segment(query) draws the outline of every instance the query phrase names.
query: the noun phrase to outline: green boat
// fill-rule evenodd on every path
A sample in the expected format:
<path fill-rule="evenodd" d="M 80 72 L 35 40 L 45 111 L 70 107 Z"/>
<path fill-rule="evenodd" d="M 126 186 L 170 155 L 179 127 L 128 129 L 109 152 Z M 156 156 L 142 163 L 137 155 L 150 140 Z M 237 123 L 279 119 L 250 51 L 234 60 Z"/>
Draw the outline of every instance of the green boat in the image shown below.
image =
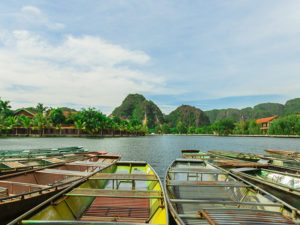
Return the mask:
<path fill-rule="evenodd" d="M 300 152 L 287 150 L 280 150 L 268 149 L 263 150 L 269 155 L 274 157 L 277 158 L 282 158 L 291 159 L 296 160 L 294 159 L 300 160 Z"/>
<path fill-rule="evenodd" d="M 75 160 L 77 158 L 81 158 L 86 155 L 90 154 L 92 152 L 88 152 L 80 147 L 79 146 L 80 151 L 75 151 L 70 149 L 66 150 L 53 150 L 57 153 L 48 154 L 48 153 L 41 155 L 30 155 L 30 157 L 16 157 L 15 154 L 11 155 L 5 155 L 0 161 L 0 175 L 18 172 L 47 166 L 66 162 L 71 160 Z M 97 155 L 103 155 L 107 153 L 103 151 L 98 151 Z"/>
<path fill-rule="evenodd" d="M 30 158 L 43 157 L 56 156 L 68 154 L 72 154 L 88 152 L 88 150 L 83 148 L 82 146 L 75 146 L 73 147 L 53 148 L 35 149 L 15 150 L 0 150 L 0 160 L 4 160 L 8 158 Z"/>
<path fill-rule="evenodd" d="M 235 159 L 239 159 L 244 160 L 256 162 L 262 158 L 257 156 L 257 155 L 250 153 L 233 152 L 231 151 L 222 151 L 210 150 L 208 152 L 214 155 L 217 155 L 231 158 Z"/>
<path fill-rule="evenodd" d="M 119 155 L 105 155 L 94 153 L 90 153 L 68 162 L 58 164 L 36 169 L 0 176 L 0 212 L 6 212 L 4 213 L 0 213 L 0 225 L 4 224 L 36 206 L 47 199 L 79 181 L 84 177 L 86 177 L 103 168 L 107 167 L 116 161 L 119 161 L 120 157 Z"/>
<path fill-rule="evenodd" d="M 118 162 L 90 176 L 79 184 L 71 187 L 55 196 L 29 211 L 9 224 L 48 224 L 85 224 L 83 225 L 92 224 L 154 224 L 168 224 L 168 212 L 164 196 L 164 192 L 159 178 L 151 166 L 145 162 Z"/>
<path fill-rule="evenodd" d="M 177 159 L 168 168 L 165 178 L 165 191 L 169 209 L 177 224 L 183 225 L 184 224 L 250 224 L 298 224 L 300 216 L 299 210 L 291 206 L 260 188 L 226 170 L 211 164 L 207 160 L 191 159 Z"/>
<path fill-rule="evenodd" d="M 250 162 L 239 160 L 214 160 L 208 160 L 211 164 L 224 168 L 258 186 L 284 201 L 297 208 L 300 209 L 300 170 L 296 168 L 290 167 L 278 166 L 270 164 L 263 164 Z"/>
<path fill-rule="evenodd" d="M 227 157 L 235 159 L 237 159 L 255 162 L 262 162 L 280 166 L 284 166 L 291 167 L 300 168 L 300 161 L 296 159 L 287 159 L 283 157 L 278 158 L 269 156 L 266 156 L 261 154 L 243 153 L 239 152 L 223 151 L 214 151 L 210 150 L 212 151 L 208 151 L 208 153 L 215 155 Z"/>
<path fill-rule="evenodd" d="M 199 159 L 209 159 L 224 158 L 223 156 L 213 155 L 215 154 L 210 154 L 210 153 L 195 149 L 183 149 L 185 150 L 181 150 L 181 156 L 182 158 Z"/>

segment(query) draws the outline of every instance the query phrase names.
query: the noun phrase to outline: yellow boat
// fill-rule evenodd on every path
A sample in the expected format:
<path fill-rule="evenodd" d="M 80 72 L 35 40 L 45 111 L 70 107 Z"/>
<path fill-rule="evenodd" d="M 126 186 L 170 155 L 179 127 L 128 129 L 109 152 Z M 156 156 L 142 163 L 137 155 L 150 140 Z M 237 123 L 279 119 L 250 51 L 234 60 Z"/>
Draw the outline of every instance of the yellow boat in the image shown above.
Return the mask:
<path fill-rule="evenodd" d="M 160 180 L 153 168 L 145 162 L 118 162 L 87 178 L 78 185 L 73 186 L 65 191 L 60 193 L 24 214 L 9 224 L 37 224 L 41 225 L 46 224 L 86 224 L 138 224 L 168 224 L 168 211 L 164 196 L 164 191 Z"/>

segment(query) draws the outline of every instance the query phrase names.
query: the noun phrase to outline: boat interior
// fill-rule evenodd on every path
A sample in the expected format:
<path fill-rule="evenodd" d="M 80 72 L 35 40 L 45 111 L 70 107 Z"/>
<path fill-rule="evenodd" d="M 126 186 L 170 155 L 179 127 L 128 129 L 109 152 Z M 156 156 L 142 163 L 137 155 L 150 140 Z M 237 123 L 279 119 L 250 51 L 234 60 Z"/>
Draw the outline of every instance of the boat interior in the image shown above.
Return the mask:
<path fill-rule="evenodd" d="M 167 199 L 171 205 L 170 210 L 173 215 L 180 224 L 252 224 L 252 222 L 256 224 L 295 224 L 291 219 L 292 213 L 286 209 L 282 203 L 277 201 L 270 196 L 266 196 L 256 190 L 250 185 L 234 178 L 228 174 L 226 170 L 217 168 L 205 161 L 192 159 L 177 159 L 170 167 L 166 175 L 165 184 Z"/>
<path fill-rule="evenodd" d="M 119 160 L 120 156 L 108 155 L 104 155 L 102 156 L 90 156 L 82 158 L 81 160 L 65 163 L 61 165 L 52 166 L 45 168 L 38 169 L 30 171 L 26 171 L 15 174 L 6 175 L 0 177 L 0 192 L 1 198 L 5 198 L 6 201 L 11 200 L 9 197 L 19 196 L 23 194 L 28 194 L 45 189 L 49 189 L 58 186 L 62 186 L 69 185 L 73 182 L 96 171 L 96 169 L 103 168 L 108 166 L 112 163 Z"/>
<path fill-rule="evenodd" d="M 79 221 L 86 222 L 83 224 L 92 224 L 96 222 L 136 223 L 165 224 L 168 219 L 164 196 L 161 184 L 156 174 L 150 166 L 144 162 L 118 162 L 106 168 L 100 172 L 92 176 L 84 183 L 68 192 L 27 220 L 23 220 L 22 223 L 27 224 L 48 224 L 47 221 L 57 224 L 74 224 Z"/>
<path fill-rule="evenodd" d="M 296 191 L 300 191 L 300 175 L 283 172 L 268 169 L 264 168 L 255 168 L 243 167 L 245 168 L 232 169 L 233 172 L 245 173 L 246 174 L 257 178 L 260 179 L 281 185 L 285 186 Z"/>

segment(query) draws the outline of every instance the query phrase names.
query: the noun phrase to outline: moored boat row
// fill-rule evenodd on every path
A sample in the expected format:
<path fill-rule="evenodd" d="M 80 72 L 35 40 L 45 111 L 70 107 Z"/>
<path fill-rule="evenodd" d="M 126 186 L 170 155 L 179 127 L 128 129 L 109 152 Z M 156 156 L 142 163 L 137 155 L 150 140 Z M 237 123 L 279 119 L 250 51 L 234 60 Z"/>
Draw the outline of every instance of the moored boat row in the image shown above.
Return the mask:
<path fill-rule="evenodd" d="M 72 184 L 50 198 L 9 223 L 9 225 L 16 224 L 112 224 L 168 224 L 168 207 L 177 224 L 298 224 L 300 216 L 299 209 L 299 169 L 291 167 L 279 166 L 260 160 L 247 161 L 210 152 L 204 152 L 197 150 L 182 150 L 182 159 L 177 159 L 171 164 L 166 173 L 164 187 L 152 167 L 145 162 L 120 161 L 112 162 L 105 167 L 99 167 L 97 171 L 90 171 L 71 168 L 72 174 L 68 173 L 66 167 L 56 168 L 50 172 L 57 172 L 61 174 L 81 177 Z M 277 195 L 272 186 L 280 187 L 281 195 Z M 292 201 L 285 201 L 292 195 L 282 195 L 293 192 Z M 83 164 L 77 161 L 68 164 L 79 164 Z M 95 162 L 86 162 L 91 165 Z"/>
<path fill-rule="evenodd" d="M 11 224 L 21 223 L 22 224 L 113 224 L 168 224 L 168 211 L 163 188 L 158 176 L 150 165 L 145 162 L 117 162 L 99 172 L 87 177 L 80 185 L 74 186 L 58 194 L 10 223 Z"/>
<path fill-rule="evenodd" d="M 166 196 L 169 206 L 170 211 L 178 224 L 297 224 L 297 219 L 299 219 L 299 211 L 281 200 L 228 171 L 214 165 L 205 160 L 197 159 L 178 159 L 173 162 L 166 173 L 165 182 Z"/>
<path fill-rule="evenodd" d="M 112 164 L 120 159 L 120 155 L 103 155 L 96 152 L 94 153 L 87 154 L 67 162 L 52 165 L 41 168 L 0 176 L 0 212 L 6 212 L 0 214 L 0 222 L 8 221 L 25 212 L 57 193 L 72 185 L 81 179 L 95 172 Z"/>

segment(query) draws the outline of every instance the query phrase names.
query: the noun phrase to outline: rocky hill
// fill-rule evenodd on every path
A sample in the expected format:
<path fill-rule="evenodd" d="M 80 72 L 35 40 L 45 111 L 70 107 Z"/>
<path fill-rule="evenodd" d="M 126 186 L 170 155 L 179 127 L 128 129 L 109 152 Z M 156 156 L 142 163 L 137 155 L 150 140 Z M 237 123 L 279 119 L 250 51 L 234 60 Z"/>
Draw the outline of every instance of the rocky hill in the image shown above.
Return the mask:
<path fill-rule="evenodd" d="M 243 120 L 243 121 L 248 120 L 252 120 L 260 118 L 272 116 L 274 115 L 283 116 L 294 113 L 300 113 L 300 98 L 298 98 L 287 101 L 285 105 L 284 105 L 277 103 L 265 103 L 259 104 L 253 107 L 254 108 L 249 107 L 242 109 L 235 109 L 231 108 L 227 109 L 217 109 L 206 111 L 205 112 L 206 114 L 209 118 L 211 123 L 212 123 L 217 120 L 222 120 L 220 119 L 228 118 L 233 119 L 238 121 Z"/>
<path fill-rule="evenodd" d="M 176 127 L 176 126 L 180 120 L 182 122 L 184 126 L 188 127 L 192 126 L 196 127 L 200 127 L 211 124 L 210 123 L 209 119 L 207 116 L 203 111 L 195 107 L 188 105 L 182 105 L 165 117 L 167 122 L 168 123 L 170 127 Z"/>
<path fill-rule="evenodd" d="M 145 99 L 145 97 L 139 94 L 129 94 L 124 100 L 120 106 L 114 109 L 112 113 L 113 116 L 117 116 L 126 119 L 130 120 L 131 119 L 136 119 L 143 122 L 143 124 L 148 126 L 148 128 L 153 128 L 160 125 L 164 123 L 164 117 L 161 111 L 157 105 L 151 101 Z"/>

